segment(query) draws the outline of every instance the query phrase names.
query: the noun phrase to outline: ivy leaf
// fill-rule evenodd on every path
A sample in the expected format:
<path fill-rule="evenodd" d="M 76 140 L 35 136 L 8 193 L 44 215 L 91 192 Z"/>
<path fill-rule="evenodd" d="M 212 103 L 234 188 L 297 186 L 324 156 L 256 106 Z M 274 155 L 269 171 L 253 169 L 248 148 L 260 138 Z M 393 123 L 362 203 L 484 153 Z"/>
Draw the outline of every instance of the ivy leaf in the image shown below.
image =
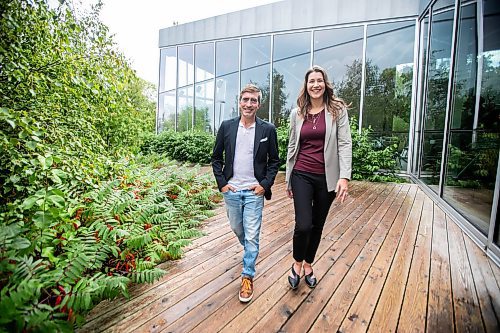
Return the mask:
<path fill-rule="evenodd" d="M 6 121 L 14 130 L 16 126 L 16 123 L 13 121 L 9 119 L 6 119 Z"/>
<path fill-rule="evenodd" d="M 22 208 L 26 210 L 27 210 L 31 209 L 36 202 L 39 198 L 36 196 L 31 196 L 24 200 L 23 205 L 22 203 Z"/>
<path fill-rule="evenodd" d="M 43 211 L 37 211 L 33 217 L 33 221 L 38 228 L 40 229 L 44 229 L 49 227 L 55 220 L 52 216 Z"/>
<path fill-rule="evenodd" d="M 64 207 L 65 203 L 65 201 L 64 197 L 57 195 L 51 195 L 47 198 L 49 202 L 51 202 L 55 206 L 59 208 L 60 208 Z"/>
<path fill-rule="evenodd" d="M 29 149 L 34 150 L 35 150 L 38 144 L 36 143 L 38 142 L 30 141 L 26 143 L 26 145 Z"/>
<path fill-rule="evenodd" d="M 59 169 L 52 169 L 51 171 L 54 176 L 56 176 L 61 179 L 66 179 L 68 174 L 63 171 Z"/>

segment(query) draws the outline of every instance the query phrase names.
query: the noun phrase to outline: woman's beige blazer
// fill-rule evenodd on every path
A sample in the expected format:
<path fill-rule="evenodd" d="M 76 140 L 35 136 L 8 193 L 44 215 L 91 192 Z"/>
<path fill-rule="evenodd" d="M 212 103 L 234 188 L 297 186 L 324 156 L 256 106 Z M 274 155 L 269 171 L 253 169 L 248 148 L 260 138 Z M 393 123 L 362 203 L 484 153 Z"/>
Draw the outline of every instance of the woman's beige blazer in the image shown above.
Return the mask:
<path fill-rule="evenodd" d="M 339 178 L 351 179 L 352 151 L 352 142 L 347 110 L 343 109 L 336 122 L 329 112 L 325 112 L 326 129 L 324 149 L 325 171 L 328 191 L 334 191 Z M 293 109 L 290 115 L 290 129 L 286 168 L 286 180 L 288 188 L 290 188 L 290 176 L 295 164 L 300 147 L 300 133 L 304 119 L 297 115 L 297 109 Z"/>

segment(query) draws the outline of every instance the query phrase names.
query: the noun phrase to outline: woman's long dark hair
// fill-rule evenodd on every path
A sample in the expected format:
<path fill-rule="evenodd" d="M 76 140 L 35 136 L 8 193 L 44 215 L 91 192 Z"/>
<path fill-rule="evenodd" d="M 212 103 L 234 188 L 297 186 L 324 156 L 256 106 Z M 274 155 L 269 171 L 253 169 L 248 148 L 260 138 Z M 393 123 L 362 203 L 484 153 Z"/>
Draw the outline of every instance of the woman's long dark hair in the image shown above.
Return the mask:
<path fill-rule="evenodd" d="M 341 99 L 335 96 L 333 90 L 333 85 L 328 79 L 327 73 L 322 67 L 315 65 L 306 72 L 302 88 L 297 99 L 298 112 L 297 113 L 300 117 L 305 118 L 306 114 L 311 108 L 311 103 L 310 96 L 307 90 L 307 84 L 309 75 L 314 72 L 317 72 L 322 74 L 325 85 L 325 91 L 323 95 L 324 102 L 327 106 L 327 110 L 332 116 L 336 120 L 339 116 L 343 109 L 347 109 L 348 105 Z"/>

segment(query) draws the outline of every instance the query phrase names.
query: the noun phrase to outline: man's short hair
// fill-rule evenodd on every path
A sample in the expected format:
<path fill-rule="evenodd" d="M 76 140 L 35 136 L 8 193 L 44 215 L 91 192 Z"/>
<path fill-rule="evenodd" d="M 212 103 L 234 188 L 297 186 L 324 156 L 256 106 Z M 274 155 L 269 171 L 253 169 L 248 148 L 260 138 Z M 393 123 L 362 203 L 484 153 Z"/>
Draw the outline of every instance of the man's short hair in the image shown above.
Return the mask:
<path fill-rule="evenodd" d="M 248 92 L 251 93 L 258 93 L 258 101 L 260 105 L 262 98 L 262 93 L 259 87 L 253 84 L 247 84 L 241 91 L 240 93 L 239 100 L 241 100 L 243 94 Z"/>

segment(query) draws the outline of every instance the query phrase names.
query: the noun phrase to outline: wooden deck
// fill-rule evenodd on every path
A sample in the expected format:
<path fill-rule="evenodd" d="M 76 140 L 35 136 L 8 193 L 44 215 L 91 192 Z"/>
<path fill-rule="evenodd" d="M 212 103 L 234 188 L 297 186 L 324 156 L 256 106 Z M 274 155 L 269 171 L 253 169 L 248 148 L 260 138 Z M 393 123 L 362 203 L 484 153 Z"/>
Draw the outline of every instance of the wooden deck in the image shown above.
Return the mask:
<path fill-rule="evenodd" d="M 294 220 L 292 200 L 285 197 L 284 182 L 275 185 L 273 200 L 266 202 L 253 300 L 248 304 L 241 304 L 238 299 L 241 269 L 242 249 L 229 227 L 223 206 L 217 208 L 215 216 L 207 220 L 203 228 L 206 236 L 195 240 L 181 260 L 161 265 L 170 272 L 156 284 L 135 286 L 131 291 L 131 298 L 102 302 L 88 315 L 87 324 L 78 332 L 366 332 L 500 332 L 500 270 L 443 211 L 414 184 L 388 184 L 351 182 L 349 199 L 341 205 L 334 202 L 326 224 L 314 267 L 319 283 L 315 289 L 309 289 L 302 280 L 298 290 L 291 291 L 286 278 L 292 263 L 291 243 Z"/>

